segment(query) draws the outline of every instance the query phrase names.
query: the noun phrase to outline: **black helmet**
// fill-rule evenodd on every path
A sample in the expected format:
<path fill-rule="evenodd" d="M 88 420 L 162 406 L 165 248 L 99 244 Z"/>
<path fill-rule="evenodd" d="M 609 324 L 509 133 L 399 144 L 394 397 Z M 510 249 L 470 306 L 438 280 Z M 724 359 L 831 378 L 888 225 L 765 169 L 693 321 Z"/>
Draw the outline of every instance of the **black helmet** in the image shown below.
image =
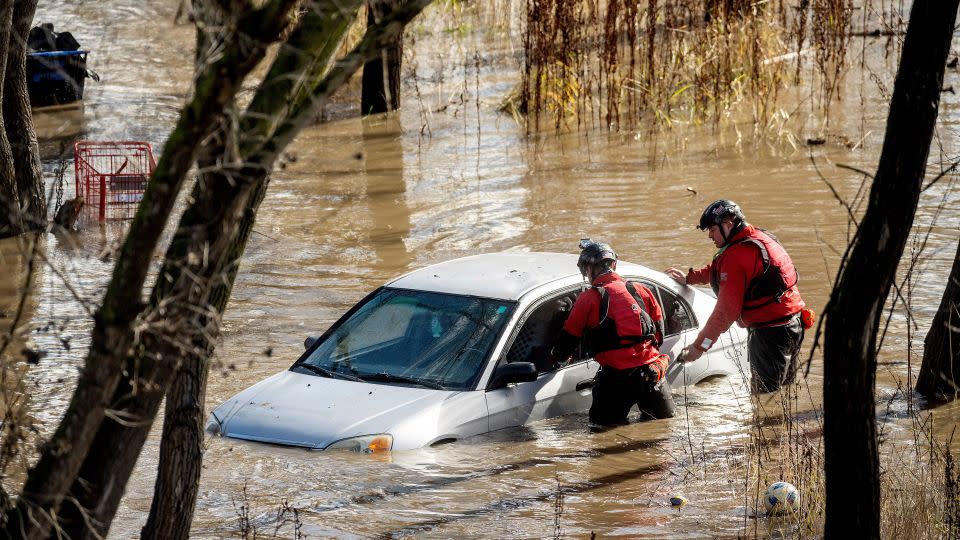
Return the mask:
<path fill-rule="evenodd" d="M 608 244 L 595 242 L 589 239 L 581 239 L 579 246 L 581 250 L 577 265 L 582 275 L 586 275 L 586 270 L 588 267 L 605 265 L 609 268 L 609 262 L 617 261 L 617 254 Z"/>
<path fill-rule="evenodd" d="M 726 218 L 733 218 L 735 230 L 739 230 L 743 225 L 745 221 L 745 217 L 740 208 L 736 203 L 730 200 L 720 199 L 712 203 L 706 207 L 702 214 L 697 229 L 705 230 L 714 225 L 718 225 Z"/>

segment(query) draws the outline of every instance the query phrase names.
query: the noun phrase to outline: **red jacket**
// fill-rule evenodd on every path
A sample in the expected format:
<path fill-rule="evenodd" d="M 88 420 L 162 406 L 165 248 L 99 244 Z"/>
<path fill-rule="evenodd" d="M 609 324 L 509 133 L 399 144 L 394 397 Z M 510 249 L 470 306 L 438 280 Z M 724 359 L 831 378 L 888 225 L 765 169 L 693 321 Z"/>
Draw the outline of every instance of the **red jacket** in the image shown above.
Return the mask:
<path fill-rule="evenodd" d="M 714 271 L 718 277 L 719 289 L 716 307 L 694 342 L 701 349 L 709 349 L 723 332 L 739 319 L 742 325 L 748 327 L 762 327 L 785 323 L 784 318 L 801 311 L 805 306 L 795 282 L 782 296 L 779 302 L 774 301 L 753 309 L 744 310 L 744 297 L 751 281 L 763 272 L 763 262 L 760 249 L 751 242 L 737 242 L 750 237 L 757 238 L 763 233 L 751 225 L 747 225 L 732 237 L 725 248 L 721 249 L 710 264 L 698 270 L 690 269 L 687 275 L 687 284 L 709 284 Z M 784 250 L 780 248 L 775 252 L 769 250 L 771 259 L 783 256 L 792 268 L 792 262 Z M 754 305 L 764 303 L 753 301 Z"/>
<path fill-rule="evenodd" d="M 638 344 L 602 352 L 596 354 L 595 360 L 603 366 L 623 370 L 654 363 L 662 376 L 665 371 L 669 358 L 659 352 L 653 341 L 645 341 Z M 590 288 L 578 297 L 564 325 L 564 331 L 578 338 L 582 337 L 586 329 L 596 328 L 599 324 L 601 296 L 597 289 Z M 630 307 L 635 305 L 634 297 L 626 290 L 626 284 L 618 274 L 610 272 L 600 276 L 591 284 L 595 287 L 605 287 L 609 296 L 608 317 L 614 317 L 615 323 L 634 314 Z M 644 301 L 644 309 L 653 321 L 663 321 L 662 311 L 651 291 L 639 283 L 635 283 L 635 289 Z"/>

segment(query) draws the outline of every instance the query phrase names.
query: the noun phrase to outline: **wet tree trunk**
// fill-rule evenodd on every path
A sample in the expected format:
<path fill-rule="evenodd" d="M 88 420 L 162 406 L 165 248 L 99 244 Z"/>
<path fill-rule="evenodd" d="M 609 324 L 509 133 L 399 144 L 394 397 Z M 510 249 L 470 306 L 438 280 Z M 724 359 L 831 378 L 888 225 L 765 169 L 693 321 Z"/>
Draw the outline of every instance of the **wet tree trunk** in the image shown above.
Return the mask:
<path fill-rule="evenodd" d="M 71 401 L 55 433 L 44 447 L 37 463 L 29 472 L 15 508 L 7 512 L 4 533 L 9 537 L 45 539 L 56 524 L 62 501 L 74 483 L 80 480 L 78 475 L 120 380 L 122 367 L 134 343 L 134 322 L 143 310 L 142 291 L 154 250 L 188 172 L 200 151 L 197 141 L 202 141 L 226 106 L 231 103 L 244 78 L 264 56 L 268 43 L 280 33 L 296 0 L 274 0 L 257 9 L 244 10 L 216 57 L 196 80 L 194 95 L 186 105 L 165 146 L 119 254 L 101 306 L 95 314 L 90 349 Z"/>
<path fill-rule="evenodd" d="M 188 538 L 190 520 L 181 518 L 181 514 L 192 515 L 199 483 L 202 454 L 203 405 L 209 365 L 208 360 L 215 344 L 210 340 L 219 330 L 219 319 L 228 301 L 239 261 L 251 233 L 258 209 L 267 191 L 269 171 L 300 126 L 369 58 L 387 43 L 402 36 L 402 28 L 428 4 L 429 0 L 417 0 L 370 26 L 362 41 L 324 79 L 320 79 L 361 3 L 329 5 L 312 13 L 293 34 L 268 77 L 239 124 L 242 130 L 238 163 L 245 163 L 248 168 L 235 175 L 253 186 L 244 214 L 236 230 L 237 234 L 229 260 L 234 261 L 211 307 L 212 317 L 208 331 L 199 336 L 205 341 L 196 343 L 195 356 L 183 365 L 167 394 L 160 464 L 151 514 L 142 532 L 144 538 Z M 314 50 L 318 53 L 308 71 L 306 92 L 291 86 L 289 73 L 302 71 L 303 50 Z M 212 184 L 235 185 L 223 171 L 210 175 Z M 268 124 L 277 127 L 265 142 L 262 138 L 269 130 Z M 324 34 L 317 34 L 316 28 L 328 29 Z M 221 200 L 225 197 L 213 195 L 213 201 Z M 279 122 L 262 120 L 282 117 Z"/>
<path fill-rule="evenodd" d="M 244 212 L 243 205 L 251 189 L 249 184 L 230 184 L 225 180 L 218 186 L 196 184 L 192 193 L 195 203 L 185 212 L 168 252 L 164 268 L 151 300 L 153 310 L 144 319 L 148 331 L 135 358 L 127 362 L 129 377 L 124 379 L 114 394 L 115 414 L 128 422 L 107 419 L 99 428 L 95 444 L 99 451 L 88 455 L 78 479 L 71 488 L 71 494 L 102 527 L 88 529 L 77 507 L 64 509 L 64 530 L 72 538 L 96 538 L 106 534 L 118 507 L 126 484 L 171 380 L 181 377 L 181 371 L 200 373 L 194 364 L 206 361 L 219 328 L 218 314 L 225 306 L 230 290 L 224 283 L 232 283 L 238 257 L 235 230 Z M 182 426 L 169 436 L 167 427 L 178 422 L 166 421 L 159 467 L 161 478 L 173 471 L 180 473 L 192 470 L 192 475 L 176 476 L 168 483 L 159 482 L 172 489 L 157 490 L 153 506 L 162 505 L 163 512 L 153 512 L 143 532 L 143 538 L 187 538 L 196 494 L 183 487 L 199 480 L 202 426 Z M 168 400 L 167 410 L 180 410 L 182 400 Z M 181 455 L 194 456 L 197 461 L 181 460 Z M 197 256 L 201 249 L 208 257 Z"/>
<path fill-rule="evenodd" d="M 827 316 L 824 343 L 824 418 L 826 501 L 825 538 L 880 538 L 879 462 L 876 433 L 875 404 L 876 337 L 884 303 L 892 283 L 913 221 L 937 115 L 942 81 L 959 1 L 918 0 L 913 4 L 891 102 L 883 147 L 867 210 L 861 222 L 845 265 L 825 311 Z"/>
<path fill-rule="evenodd" d="M 362 76 L 361 113 L 365 115 L 381 113 L 400 108 L 400 89 L 402 58 L 402 33 L 381 49 L 380 53 L 364 65 Z M 400 7 L 404 0 L 367 0 L 367 21 L 368 27 L 373 25 Z"/>
<path fill-rule="evenodd" d="M 238 211 L 219 212 L 220 201 L 228 201 L 234 210 L 241 185 L 232 181 L 216 164 L 240 161 L 228 150 L 237 148 L 237 130 L 227 117 L 237 118 L 238 112 L 235 102 L 225 117 L 209 151 L 198 160 L 199 175 L 191 198 L 194 202 L 181 218 L 177 233 L 165 258 L 169 272 L 167 280 L 159 282 L 154 290 L 153 305 L 180 298 L 198 288 L 208 292 L 204 298 L 190 298 L 183 313 L 186 344 L 180 351 L 177 369 L 156 385 L 166 391 L 165 412 L 154 492 L 148 519 L 141 532 L 142 540 L 172 540 L 189 538 L 202 465 L 203 441 L 203 399 L 208 371 L 205 365 L 214 350 L 214 341 L 219 334 L 221 317 L 231 291 L 242 248 L 232 241 L 225 253 L 214 254 L 222 265 L 191 268 L 188 274 L 198 277 L 185 281 L 181 268 L 189 267 L 189 253 L 208 249 L 210 238 L 219 235 L 231 238 L 238 225 Z M 224 13 L 215 6 L 208 6 L 206 0 L 194 0 L 193 12 L 200 15 L 205 24 L 197 26 L 197 51 L 205 49 L 210 41 L 202 28 L 219 26 Z M 155 396 L 145 414 L 155 417 L 160 401 Z M 113 511 L 120 501 L 111 501 Z M 214 224 L 212 231 L 203 224 Z"/>
<path fill-rule="evenodd" d="M 329 96 L 343 85 L 386 40 L 402 32 L 402 27 L 430 2 L 423 0 L 412 1 L 407 9 L 369 30 L 361 42 L 326 75 L 322 76 L 361 1 L 353 0 L 353 4 L 317 1 L 289 38 L 240 122 L 243 139 L 237 156 L 223 156 L 223 145 L 201 160 L 207 164 L 223 157 L 227 168 L 206 175 L 193 191 L 194 204 L 185 212 L 166 257 L 150 304 L 179 311 L 180 317 L 168 311 L 156 313 L 157 320 L 188 319 L 193 323 L 157 327 L 128 362 L 128 376 L 114 393 L 115 416 L 129 420 L 123 423 L 108 418 L 97 433 L 96 446 L 106 451 L 87 455 L 83 472 L 70 490 L 98 527 L 88 531 L 77 508 L 64 507 L 73 511 L 66 532 L 73 538 L 94 538 L 108 529 L 127 481 L 157 412 L 164 392 L 169 386 L 177 368 L 185 372 L 170 389 L 154 501 L 143 538 L 187 538 L 192 517 L 202 457 L 200 451 L 203 394 L 208 360 L 244 247 L 251 232 L 258 207 L 267 189 L 267 174 L 280 153 Z M 224 262 L 195 268 L 183 275 L 192 255 L 207 251 L 209 260 Z M 189 296 L 198 287 L 210 293 Z M 331 18 L 322 25 L 312 17 Z M 192 339 L 177 341 L 181 331 Z M 316 56 L 305 55 L 302 51 L 320 51 Z M 240 170 L 230 163 L 245 164 Z M 245 204 L 239 217 L 236 209 Z M 179 447 L 178 440 L 190 443 Z"/>
<path fill-rule="evenodd" d="M 224 199 L 216 196 L 218 192 L 234 201 L 245 203 L 245 208 L 231 214 L 226 222 L 230 244 L 222 260 L 230 262 L 215 279 L 207 281 L 215 285 L 211 292 L 206 313 L 196 321 L 197 327 L 193 332 L 192 349 L 185 354 L 167 392 L 158 474 L 149 518 L 141 533 L 144 540 L 187 539 L 190 531 L 202 466 L 204 413 L 203 404 L 209 367 L 208 363 L 215 345 L 214 341 L 220 330 L 220 318 L 228 302 L 241 257 L 252 230 L 257 208 L 266 191 L 267 181 L 256 182 L 267 175 L 252 171 L 242 191 L 235 190 L 235 180 L 218 173 L 208 175 L 221 186 L 216 189 L 207 188 L 202 199 L 214 204 Z M 197 218 L 205 213 L 198 212 Z"/>
<path fill-rule="evenodd" d="M 925 337 L 923 358 L 916 386 L 916 390 L 927 397 L 933 402 L 946 402 L 956 399 L 960 390 L 960 243 L 958 248 L 943 297 L 930 329 Z"/>
<path fill-rule="evenodd" d="M 23 233 L 23 227 L 20 209 L 21 205 L 17 183 L 13 155 L 2 116 L 0 116 L 0 238 L 15 236 Z M 8 59 L 14 7 L 14 0 L 0 0 L 0 78 L 5 78 L 5 72 Z M 0 89 L 0 101 L 3 101 L 2 87 Z"/>
<path fill-rule="evenodd" d="M 28 230 L 44 230 L 47 225 L 47 209 L 37 137 L 33 126 L 31 106 L 27 89 L 26 70 L 26 52 L 28 36 L 37 6 L 37 0 L 17 0 L 14 7 L 4 81 L 2 111 L 3 119 L 11 149 L 20 204 L 21 218 L 24 228 Z"/>

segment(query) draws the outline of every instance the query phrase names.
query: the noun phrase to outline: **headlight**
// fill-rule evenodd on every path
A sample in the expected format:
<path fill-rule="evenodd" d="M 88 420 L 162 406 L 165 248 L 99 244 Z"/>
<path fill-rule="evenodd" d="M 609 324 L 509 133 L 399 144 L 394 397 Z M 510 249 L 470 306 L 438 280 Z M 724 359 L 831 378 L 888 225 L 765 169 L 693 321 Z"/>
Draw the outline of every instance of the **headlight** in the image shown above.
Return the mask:
<path fill-rule="evenodd" d="M 324 450 L 341 449 L 355 451 L 363 453 L 373 453 L 387 451 L 392 448 L 393 440 L 392 436 L 388 434 L 377 434 L 373 435 L 366 435 L 339 440 L 327 446 Z"/>
<path fill-rule="evenodd" d="M 222 424 L 215 414 L 211 413 L 207 421 L 205 426 L 205 430 L 208 434 L 213 435 L 221 435 Z"/>

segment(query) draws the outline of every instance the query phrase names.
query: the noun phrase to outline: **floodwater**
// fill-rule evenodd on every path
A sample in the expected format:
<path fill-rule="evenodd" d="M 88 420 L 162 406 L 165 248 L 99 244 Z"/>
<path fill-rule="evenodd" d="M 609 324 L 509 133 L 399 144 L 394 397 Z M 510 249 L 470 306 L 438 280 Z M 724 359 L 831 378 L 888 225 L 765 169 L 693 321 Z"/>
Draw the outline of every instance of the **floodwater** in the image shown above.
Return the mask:
<path fill-rule="evenodd" d="M 851 75 L 829 128 L 823 129 L 803 94 L 790 126 L 798 145 L 784 135 L 755 139 L 750 124 L 720 130 L 686 126 L 659 135 L 601 132 L 527 138 L 511 117 L 496 113 L 497 103 L 518 83 L 518 42 L 500 15 L 518 7 L 504 0 L 482 13 L 438 11 L 410 29 L 402 112 L 386 118 L 357 119 L 350 95 L 328 109 L 332 121 L 306 129 L 289 149 L 295 159 L 274 174 L 227 310 L 207 397 L 208 410 L 243 388 L 290 365 L 302 350 L 303 337 L 320 332 L 374 287 L 406 270 L 469 254 L 502 250 L 575 251 L 579 237 L 609 240 L 624 259 L 659 268 L 707 263 L 713 246 L 694 226 L 704 205 L 721 196 L 739 201 L 752 223 L 775 231 L 802 272 L 801 290 L 809 305 L 821 312 L 849 233 L 848 216 L 830 186 L 847 202 L 856 199 L 862 178 L 837 164 L 873 171 L 881 148 L 887 106 L 877 82 Z M 196 538 L 237 537 L 239 516 L 248 515 L 261 535 L 275 531 L 277 510 L 284 501 L 298 511 L 301 532 L 309 537 L 548 537 L 557 536 L 702 537 L 769 534 L 774 524 L 752 517 L 757 499 L 738 470 L 756 418 L 780 414 L 780 402 L 751 402 L 742 381 L 731 377 L 676 391 L 679 415 L 674 419 L 635 424 L 601 433 L 589 432 L 584 415 L 573 415 L 439 447 L 380 455 L 310 452 L 218 438 L 208 440 L 193 532 Z M 174 21 L 176 1 L 41 2 L 36 19 L 72 32 L 90 53 L 89 65 L 103 80 L 88 82 L 84 108 L 36 117 L 52 194 L 55 168 L 76 139 L 150 141 L 159 152 L 190 86 L 193 28 Z M 42 237 L 38 251 L 48 263 L 34 268 L 21 327 L 48 355 L 26 374 L 33 414 L 49 434 L 68 401 L 89 341 L 90 317 L 112 269 L 108 255 L 124 228 L 116 223 L 101 227 L 91 223 L 75 234 Z M 924 193 L 917 219 L 919 235 L 931 234 L 908 286 L 915 327 L 909 326 L 903 309 L 895 310 L 882 350 L 877 392 L 890 411 L 905 411 L 908 359 L 917 370 L 924 335 L 938 304 L 953 257 L 960 217 L 936 209 L 957 207 L 952 178 L 946 178 Z M 147 443 L 110 537 L 136 537 L 149 511 L 159 438 L 153 435 Z M 0 241 L 0 321 L 7 330 L 28 273 L 24 241 Z M 931 161 L 956 156 L 957 95 L 946 91 Z M 891 60 L 883 60 L 884 38 L 868 38 L 865 47 L 878 83 L 892 89 Z M 823 361 L 814 357 L 798 409 L 818 401 Z M 908 441 L 911 431 L 903 414 L 888 414 L 887 438 Z M 935 410 L 941 437 L 958 420 L 956 407 Z M 667 499 L 682 493 L 692 502 L 678 513 Z M 805 138 L 826 134 L 825 145 L 806 146 Z M 72 167 L 67 168 L 65 198 L 72 197 Z M 946 86 L 956 85 L 957 71 L 948 71 Z M 289 523 L 278 535 L 295 537 Z M 907 245 L 908 256 L 923 237 Z"/>

